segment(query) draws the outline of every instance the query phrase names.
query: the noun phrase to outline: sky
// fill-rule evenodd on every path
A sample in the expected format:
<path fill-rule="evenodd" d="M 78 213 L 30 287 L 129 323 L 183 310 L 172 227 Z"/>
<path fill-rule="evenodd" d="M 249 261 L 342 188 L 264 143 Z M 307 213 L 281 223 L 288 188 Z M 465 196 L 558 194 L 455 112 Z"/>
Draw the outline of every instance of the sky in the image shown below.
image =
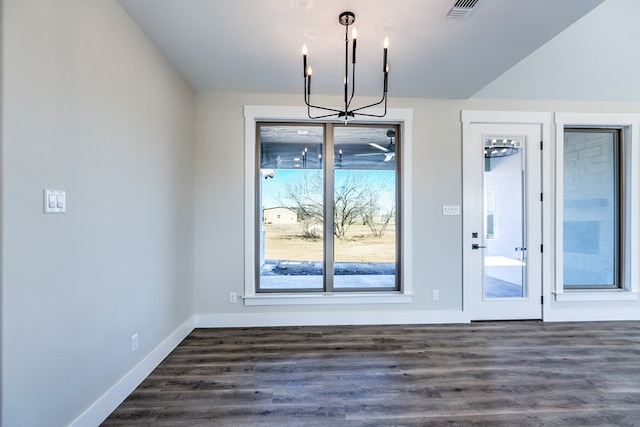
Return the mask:
<path fill-rule="evenodd" d="M 279 207 L 284 205 L 291 204 L 285 197 L 285 189 L 288 183 L 299 183 L 303 178 L 305 174 L 309 176 L 321 173 L 319 169 L 275 169 L 273 178 L 260 179 L 262 194 L 262 204 L 263 208 Z M 378 194 L 378 202 L 385 205 L 393 203 L 395 193 L 394 188 L 395 170 L 370 170 L 366 171 L 360 170 L 336 170 L 335 179 L 337 188 L 346 177 L 350 175 L 359 177 L 365 181 L 364 185 L 371 187 L 380 186 L 375 190 Z"/>

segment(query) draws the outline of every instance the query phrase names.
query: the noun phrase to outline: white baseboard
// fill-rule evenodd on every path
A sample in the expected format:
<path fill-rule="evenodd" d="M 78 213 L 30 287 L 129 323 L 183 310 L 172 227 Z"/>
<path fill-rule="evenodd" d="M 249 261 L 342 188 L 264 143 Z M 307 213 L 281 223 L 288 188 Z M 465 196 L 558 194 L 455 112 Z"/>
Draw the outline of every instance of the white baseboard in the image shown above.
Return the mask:
<path fill-rule="evenodd" d="M 195 314 L 195 327 L 209 328 L 224 327 L 257 327 L 280 326 L 308 326 L 353 325 L 400 324 L 425 324 L 448 323 L 467 323 L 471 320 L 462 312 L 457 310 L 445 311 L 409 311 L 400 310 L 387 312 L 373 311 L 331 312 L 258 313 L 226 314 Z"/>
<path fill-rule="evenodd" d="M 70 427 L 94 427 L 100 425 L 126 398 L 160 363 L 194 328 L 195 322 L 192 316 L 152 351 L 130 371 L 76 419 L 70 425 Z"/>
<path fill-rule="evenodd" d="M 593 309 L 583 308 L 554 308 L 546 311 L 544 321 L 547 322 L 574 322 L 597 321 L 635 321 L 640 320 L 640 312 L 637 307 L 627 307 L 623 308 L 615 307 L 598 307 Z"/>

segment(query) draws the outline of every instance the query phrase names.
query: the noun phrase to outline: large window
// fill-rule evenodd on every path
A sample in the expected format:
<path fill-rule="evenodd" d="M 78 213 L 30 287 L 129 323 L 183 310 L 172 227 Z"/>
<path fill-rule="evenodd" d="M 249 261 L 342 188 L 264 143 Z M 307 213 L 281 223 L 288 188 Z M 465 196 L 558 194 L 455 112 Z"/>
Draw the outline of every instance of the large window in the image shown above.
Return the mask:
<path fill-rule="evenodd" d="M 555 249 L 550 251 L 544 246 L 544 254 L 555 258 L 555 301 L 621 301 L 638 299 L 640 265 L 637 261 L 640 248 L 638 229 L 640 222 L 640 169 L 640 115 L 624 113 L 556 113 L 555 188 L 555 202 L 552 206 L 555 213 L 554 226 L 551 235 L 555 237 Z"/>
<path fill-rule="evenodd" d="M 623 144 L 621 140 L 622 132 L 618 129 L 566 128 L 564 133 L 563 174 L 563 280 L 565 289 L 614 288 L 621 288 L 621 260 L 622 224 L 621 220 L 622 206 L 621 187 L 622 179 L 621 160 Z"/>
<path fill-rule="evenodd" d="M 256 265 L 256 292 L 333 292 L 399 290 L 400 277 L 398 216 L 400 208 L 398 167 L 400 152 L 399 127 L 393 125 L 319 124 L 258 122 L 256 126 L 257 151 L 256 192 L 256 244 L 259 254 Z"/>

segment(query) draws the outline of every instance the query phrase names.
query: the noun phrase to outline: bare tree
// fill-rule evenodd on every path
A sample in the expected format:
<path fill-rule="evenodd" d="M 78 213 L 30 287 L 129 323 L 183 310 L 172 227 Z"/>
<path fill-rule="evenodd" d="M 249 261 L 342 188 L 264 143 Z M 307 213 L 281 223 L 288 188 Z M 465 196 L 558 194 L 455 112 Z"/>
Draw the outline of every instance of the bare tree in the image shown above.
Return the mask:
<path fill-rule="evenodd" d="M 385 208 L 376 203 L 368 210 L 363 214 L 363 223 L 368 226 L 373 235 L 377 237 L 382 237 L 386 231 L 391 221 L 395 216 L 395 205 L 388 206 Z"/>
<path fill-rule="evenodd" d="M 298 218 L 302 225 L 303 237 L 311 239 L 317 239 L 321 237 L 324 214 L 323 203 L 323 183 L 321 171 L 310 171 L 301 175 L 298 179 L 288 181 L 284 189 L 284 195 L 287 202 L 282 204 L 297 212 Z"/>
<path fill-rule="evenodd" d="M 366 174 L 349 171 L 347 174 L 342 174 L 341 179 L 336 179 L 334 193 L 334 235 L 342 240 L 350 226 L 362 218 L 365 211 L 369 210 L 375 201 L 368 185 Z"/>
<path fill-rule="evenodd" d="M 392 219 L 395 219 L 395 198 L 390 190 L 393 186 L 392 180 L 378 176 L 374 179 L 370 179 L 367 184 L 368 193 L 371 199 L 364 207 L 362 215 L 363 223 L 368 226 L 373 235 L 377 237 L 382 237 L 386 231 Z"/>
<path fill-rule="evenodd" d="M 395 202 L 381 203 L 380 195 L 389 190 L 390 183 L 378 176 L 372 177 L 368 172 L 350 171 L 339 171 L 334 182 L 334 203 L 333 210 L 334 214 L 333 229 L 334 236 L 340 239 L 344 238 L 351 225 L 360 222 L 368 225 L 373 234 L 379 237 L 383 235 L 395 213 Z M 316 238 L 324 219 L 323 198 L 323 183 L 321 171 L 310 171 L 301 175 L 298 179 L 287 182 L 284 189 L 284 195 L 290 208 L 297 212 L 302 223 L 305 236 Z"/>

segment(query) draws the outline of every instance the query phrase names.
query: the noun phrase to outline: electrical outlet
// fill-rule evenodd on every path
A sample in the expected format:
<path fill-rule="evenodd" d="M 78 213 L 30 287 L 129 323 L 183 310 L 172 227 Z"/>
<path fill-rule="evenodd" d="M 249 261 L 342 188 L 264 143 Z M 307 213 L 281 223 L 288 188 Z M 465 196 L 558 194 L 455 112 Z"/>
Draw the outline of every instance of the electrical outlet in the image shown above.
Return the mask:
<path fill-rule="evenodd" d="M 432 290 L 432 300 L 434 301 L 438 301 L 439 299 L 439 291 L 437 290 Z"/>
<path fill-rule="evenodd" d="M 134 352 L 138 349 L 138 335 L 137 333 L 131 336 L 131 351 Z"/>
<path fill-rule="evenodd" d="M 237 303 L 237 293 L 235 292 L 230 292 L 229 295 L 229 303 L 233 304 Z"/>

